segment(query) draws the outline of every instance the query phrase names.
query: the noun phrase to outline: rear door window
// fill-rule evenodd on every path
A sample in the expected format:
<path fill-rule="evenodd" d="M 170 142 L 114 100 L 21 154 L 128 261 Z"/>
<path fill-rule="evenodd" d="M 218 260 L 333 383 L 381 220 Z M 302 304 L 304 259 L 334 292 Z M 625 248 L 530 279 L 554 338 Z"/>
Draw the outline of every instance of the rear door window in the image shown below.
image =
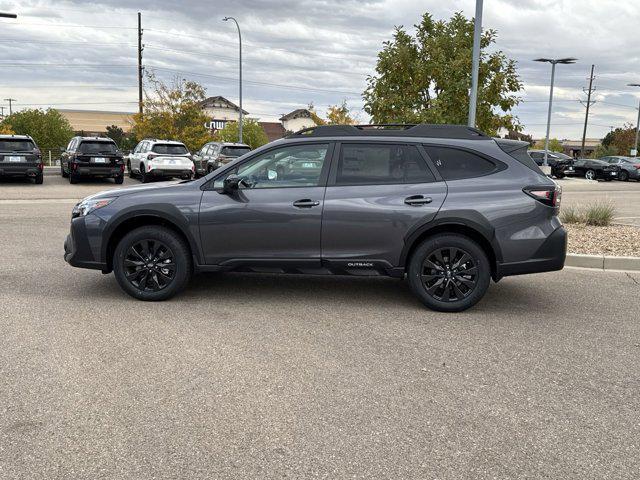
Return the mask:
<path fill-rule="evenodd" d="M 335 185 L 370 185 L 423 183 L 434 182 L 435 178 L 425 161 L 416 147 L 412 145 L 392 144 L 366 144 L 358 143 L 350 144 L 346 143 L 342 145 L 336 173 Z"/>
<path fill-rule="evenodd" d="M 224 146 L 221 151 L 221 155 L 234 157 L 238 157 L 243 155 L 251 151 L 250 147 L 236 146 Z"/>
<path fill-rule="evenodd" d="M 188 153 L 187 149 L 184 145 L 176 144 L 164 144 L 158 143 L 152 147 L 151 151 L 158 154 L 167 155 L 183 155 Z"/>
<path fill-rule="evenodd" d="M 480 177 L 493 173 L 499 170 L 498 164 L 484 157 L 469 151 L 456 148 L 427 145 L 423 145 L 425 149 L 442 176 L 446 180 L 455 180 Z"/>
<path fill-rule="evenodd" d="M 35 144 L 31 140 L 21 139 L 14 139 L 6 138 L 4 139 L 0 139 L 0 151 L 7 152 L 18 152 L 31 151 L 35 149 Z"/>
<path fill-rule="evenodd" d="M 79 152 L 85 154 L 115 154 L 117 151 L 117 147 L 114 143 L 110 142 L 98 141 L 82 141 L 79 146 Z"/>

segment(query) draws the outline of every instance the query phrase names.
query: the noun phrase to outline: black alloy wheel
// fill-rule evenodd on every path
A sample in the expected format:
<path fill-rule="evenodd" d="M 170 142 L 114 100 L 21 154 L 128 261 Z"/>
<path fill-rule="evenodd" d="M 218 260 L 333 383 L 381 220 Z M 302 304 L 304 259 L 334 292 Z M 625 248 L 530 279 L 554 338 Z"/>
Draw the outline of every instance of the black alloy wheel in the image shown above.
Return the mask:
<path fill-rule="evenodd" d="M 159 240 L 145 239 L 132 244 L 128 249 L 125 255 L 123 263 L 123 269 L 126 279 L 138 290 L 144 292 L 157 292 L 167 287 L 175 279 L 176 271 L 175 257 L 173 251 L 165 244 Z"/>
<path fill-rule="evenodd" d="M 478 282 L 478 267 L 470 254 L 462 249 L 451 247 L 446 247 L 435 250 L 423 260 L 421 280 L 427 294 L 439 301 L 446 302 L 454 302 L 462 300 L 470 295 L 476 287 Z"/>
<path fill-rule="evenodd" d="M 445 312 L 458 312 L 466 310 L 481 300 L 488 289 L 491 278 L 491 268 L 487 254 L 481 246 L 469 237 L 455 233 L 441 233 L 425 239 L 412 254 L 407 266 L 407 279 L 412 291 L 424 305 L 433 310 Z"/>

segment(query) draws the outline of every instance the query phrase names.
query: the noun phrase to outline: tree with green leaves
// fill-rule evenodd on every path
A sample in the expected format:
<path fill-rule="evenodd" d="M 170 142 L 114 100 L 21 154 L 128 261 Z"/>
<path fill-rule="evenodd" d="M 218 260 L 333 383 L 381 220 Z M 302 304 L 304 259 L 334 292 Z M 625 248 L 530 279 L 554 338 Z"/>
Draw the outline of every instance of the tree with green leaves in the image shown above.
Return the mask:
<path fill-rule="evenodd" d="M 563 147 L 562 142 L 555 138 L 551 138 L 549 141 L 549 148 L 548 146 L 549 151 L 558 152 L 563 152 Z M 534 147 L 536 149 L 545 149 L 545 139 L 541 139 L 536 141 Z"/>
<path fill-rule="evenodd" d="M 615 153 L 611 153 L 608 155 L 629 155 L 635 141 L 635 128 L 631 123 L 626 123 L 623 127 L 619 127 L 608 133 L 602 140 L 602 146 L 607 148 Z"/>
<path fill-rule="evenodd" d="M 375 74 L 367 78 L 367 86 L 363 94 L 365 110 L 372 118 L 374 123 L 435 123 L 466 124 L 468 115 L 474 23 L 472 19 L 468 19 L 459 11 L 448 21 L 435 21 L 429 13 L 424 14 L 414 37 L 402 27 L 396 27 L 392 40 L 385 42 L 378 56 Z M 482 33 L 476 125 L 479 129 L 494 136 L 500 128 L 516 131 L 522 130 L 518 120 L 509 111 L 520 102 L 516 95 L 523 87 L 516 70 L 516 63 L 501 51 L 489 50 L 496 40 L 497 34 L 495 30 L 486 30 Z"/>
<path fill-rule="evenodd" d="M 133 114 L 133 122 L 132 135 L 139 139 L 146 138 L 161 138 L 181 141 L 192 151 L 196 151 L 205 143 L 211 140 L 211 135 L 206 126 L 209 119 L 200 107 L 200 102 L 206 98 L 205 89 L 199 84 L 195 82 L 177 78 L 168 84 L 155 77 L 152 73 L 147 73 L 147 83 L 151 86 L 151 91 L 145 89 L 144 114 Z"/>
<path fill-rule="evenodd" d="M 256 119 L 243 119 L 243 142 L 253 149 L 257 148 L 269 142 L 267 135 Z M 238 122 L 228 122 L 223 129 L 220 130 L 215 133 L 214 138 L 216 141 L 238 143 L 239 133 L 239 127 Z"/>
<path fill-rule="evenodd" d="M 4 119 L 0 125 L 0 129 L 7 129 L 19 135 L 30 135 L 34 140 L 41 150 L 56 150 L 67 145 L 70 140 L 74 135 L 74 131 L 67 119 L 58 111 L 54 109 L 43 110 L 41 109 L 26 109 L 14 113 Z"/>

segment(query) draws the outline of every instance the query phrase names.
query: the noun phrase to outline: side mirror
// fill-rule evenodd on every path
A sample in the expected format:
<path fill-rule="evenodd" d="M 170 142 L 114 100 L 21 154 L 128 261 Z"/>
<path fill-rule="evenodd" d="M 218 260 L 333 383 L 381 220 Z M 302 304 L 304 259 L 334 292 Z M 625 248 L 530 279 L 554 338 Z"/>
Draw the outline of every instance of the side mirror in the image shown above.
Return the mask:
<path fill-rule="evenodd" d="M 231 174 L 225 178 L 223 182 L 223 193 L 228 194 L 232 193 L 238 190 L 239 186 L 242 181 L 242 178 L 236 174 Z"/>

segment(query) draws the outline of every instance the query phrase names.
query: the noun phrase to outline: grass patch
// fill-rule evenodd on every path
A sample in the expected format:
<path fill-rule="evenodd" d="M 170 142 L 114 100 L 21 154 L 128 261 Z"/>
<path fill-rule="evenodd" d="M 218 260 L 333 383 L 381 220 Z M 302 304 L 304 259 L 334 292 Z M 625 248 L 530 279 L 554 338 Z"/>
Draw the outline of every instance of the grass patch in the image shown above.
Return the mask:
<path fill-rule="evenodd" d="M 571 206 L 563 208 L 561 212 L 561 219 L 563 223 L 572 224 L 581 224 L 591 226 L 610 226 L 615 216 L 616 210 L 613 204 L 606 202 L 592 204 L 581 208 Z"/>

